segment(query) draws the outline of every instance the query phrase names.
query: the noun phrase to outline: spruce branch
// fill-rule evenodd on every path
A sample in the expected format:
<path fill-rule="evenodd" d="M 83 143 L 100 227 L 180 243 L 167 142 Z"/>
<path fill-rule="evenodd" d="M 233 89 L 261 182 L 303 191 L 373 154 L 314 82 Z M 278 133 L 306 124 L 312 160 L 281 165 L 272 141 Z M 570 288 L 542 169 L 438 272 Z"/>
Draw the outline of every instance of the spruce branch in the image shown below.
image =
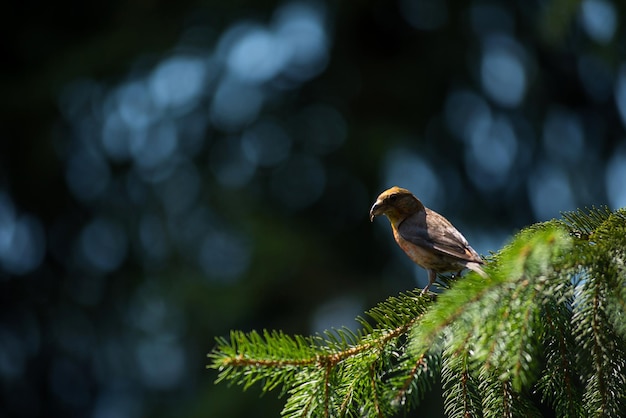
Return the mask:
<path fill-rule="evenodd" d="M 246 388 L 260 381 L 264 392 L 283 386 L 282 393 L 289 393 L 289 398 L 283 411 L 283 416 L 329 416 L 338 411 L 347 415 L 359 405 L 362 411 L 367 410 L 377 415 L 386 416 L 397 407 L 388 394 L 394 373 L 390 371 L 402 356 L 405 345 L 406 335 L 432 301 L 416 292 L 408 292 L 397 297 L 391 297 L 365 314 L 375 322 L 375 328 L 364 318 L 357 318 L 364 328 L 357 333 L 344 329 L 335 330 L 311 337 L 287 335 L 279 331 L 269 331 L 244 333 L 240 331 L 231 332 L 230 340 L 218 337 L 216 349 L 208 355 L 212 361 L 209 367 L 219 370 L 218 382 L 228 380 Z M 424 380 L 432 375 L 420 375 L 417 371 L 413 374 Z"/>
<path fill-rule="evenodd" d="M 357 332 L 339 329 L 312 336 L 289 336 L 280 331 L 248 332 L 232 331 L 229 339 L 217 338 L 217 346 L 210 354 L 210 367 L 219 371 L 217 382 L 228 381 L 246 387 L 260 383 L 263 392 L 280 388 L 280 395 L 288 395 L 282 415 L 286 417 L 388 417 L 415 407 L 439 378 L 443 384 L 445 413 L 451 417 L 541 417 L 537 402 L 530 395 L 535 392 L 542 401 L 541 409 L 550 406 L 558 417 L 589 416 L 626 416 L 626 302 L 626 210 L 612 212 L 605 208 L 565 213 L 562 219 L 534 225 L 520 232 L 499 252 L 492 255 L 485 269 L 489 277 L 482 278 L 472 272 L 457 280 L 443 279 L 447 289 L 436 298 L 421 296 L 418 290 L 388 298 L 357 319 L 362 328 Z"/>
<path fill-rule="evenodd" d="M 602 206 L 599 209 L 594 207 L 590 210 L 585 210 L 579 209 L 575 211 L 567 212 L 563 213 L 564 224 L 569 227 L 571 235 L 584 240 L 589 240 L 595 231 L 608 219 L 612 216 L 613 212 L 611 212 L 607 206 Z"/>
<path fill-rule="evenodd" d="M 470 344 L 473 348 L 472 361 L 482 366 L 495 369 L 503 380 L 511 379 L 514 389 L 518 391 L 534 382 L 536 371 L 536 360 L 540 344 L 536 332 L 541 326 L 539 319 L 541 304 L 545 302 L 538 296 L 549 298 L 552 293 L 544 291 L 552 264 L 570 246 L 569 239 L 562 229 L 553 225 L 544 225 L 543 229 L 529 230 L 523 233 L 495 259 L 488 278 L 483 280 L 461 280 L 439 298 L 438 302 L 424 316 L 419 327 L 415 327 L 412 340 L 415 353 L 422 352 L 432 345 L 448 329 L 452 333 L 451 344 L 455 350 L 463 350 L 463 345 Z M 461 343 L 457 347 L 455 341 Z"/>
<path fill-rule="evenodd" d="M 470 366 L 471 359 L 472 347 L 467 345 L 469 337 L 460 348 L 453 350 L 451 346 L 447 346 L 443 353 L 442 376 L 445 404 L 445 412 L 447 417 L 454 418 L 482 417 L 482 397 L 479 385 L 479 380 L 474 375 L 473 370 Z"/>
<path fill-rule="evenodd" d="M 577 359 L 582 372 L 585 386 L 583 397 L 583 402 L 587 416 L 619 416 L 624 413 L 626 396 L 626 341 L 619 333 L 620 327 L 613 318 L 624 319 L 624 276 L 623 261 L 626 256 L 626 212 L 620 210 L 605 217 L 603 221 L 596 219 L 599 224 L 594 232 L 589 236 L 589 240 L 580 244 L 589 262 L 576 285 L 572 320 L 578 348 Z"/>
<path fill-rule="evenodd" d="M 560 304 L 547 304 L 544 308 L 542 317 L 545 323 L 542 338 L 545 351 L 545 366 L 537 386 L 542 396 L 543 401 L 548 402 L 555 410 L 557 416 L 566 417 L 577 417 L 583 415 L 582 394 L 582 388 L 574 357 L 572 355 L 576 350 L 573 337 L 571 320 L 572 314 L 570 305 Z"/>

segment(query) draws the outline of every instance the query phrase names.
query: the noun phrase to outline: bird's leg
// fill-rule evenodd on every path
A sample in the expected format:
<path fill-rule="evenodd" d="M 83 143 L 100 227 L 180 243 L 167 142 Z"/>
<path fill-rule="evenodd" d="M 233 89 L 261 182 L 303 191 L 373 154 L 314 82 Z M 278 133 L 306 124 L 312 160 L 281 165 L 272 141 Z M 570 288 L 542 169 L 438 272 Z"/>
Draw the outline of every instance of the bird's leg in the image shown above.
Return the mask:
<path fill-rule="evenodd" d="M 427 270 L 428 272 L 429 283 L 425 286 L 421 293 L 422 295 L 426 293 L 431 285 L 435 282 L 436 278 L 436 272 L 432 270 Z"/>

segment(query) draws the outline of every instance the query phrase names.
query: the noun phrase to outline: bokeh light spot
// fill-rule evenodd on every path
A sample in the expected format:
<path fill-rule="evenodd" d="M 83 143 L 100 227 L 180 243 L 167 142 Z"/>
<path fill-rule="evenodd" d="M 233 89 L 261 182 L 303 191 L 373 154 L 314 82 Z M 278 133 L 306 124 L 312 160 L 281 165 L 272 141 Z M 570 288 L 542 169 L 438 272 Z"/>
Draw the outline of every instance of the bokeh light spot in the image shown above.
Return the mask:
<path fill-rule="evenodd" d="M 621 145 L 611 157 L 606 168 L 606 186 L 608 199 L 613 209 L 626 208 L 626 146 Z"/>
<path fill-rule="evenodd" d="M 442 184 L 439 177 L 431 166 L 423 159 L 407 149 L 403 148 L 394 148 L 386 154 L 384 165 L 384 183 L 385 187 L 397 186 L 405 188 L 409 190 L 417 196 L 427 206 L 441 210 L 445 204 L 445 196 L 442 190 Z"/>
<path fill-rule="evenodd" d="M 184 213 L 191 208 L 196 201 L 200 192 L 201 182 L 197 167 L 189 161 L 181 159 L 169 176 L 154 185 L 155 188 L 164 208 L 169 215 L 179 215 Z"/>
<path fill-rule="evenodd" d="M 530 201 L 536 221 L 543 221 L 558 217 L 562 211 L 575 210 L 575 205 L 574 196 L 572 191 L 570 182 L 565 172 L 550 163 L 544 162 L 532 172 L 527 184 Z"/>
<path fill-rule="evenodd" d="M 581 55 L 578 61 L 578 73 L 584 88 L 588 95 L 593 99 L 599 102 L 603 102 L 608 99 L 611 95 L 614 77 L 613 70 L 606 61 L 593 55 Z"/>
<path fill-rule="evenodd" d="M 141 170 L 154 168 L 171 159 L 175 152 L 177 147 L 178 133 L 176 125 L 171 120 L 163 119 L 149 129 L 136 132 L 131 143 L 131 152 L 136 163 Z"/>
<path fill-rule="evenodd" d="M 613 3 L 606 0 L 583 0 L 580 5 L 582 26 L 590 38 L 601 44 L 607 44 L 613 37 L 617 27 L 617 14 Z"/>
<path fill-rule="evenodd" d="M 363 310 L 362 302 L 352 295 L 350 296 L 341 296 L 330 300 L 319 306 L 315 311 L 312 318 L 311 330 L 311 334 L 322 333 L 327 330 L 345 328 L 356 330 L 360 325 L 354 320 Z"/>
<path fill-rule="evenodd" d="M 137 418 L 143 416 L 141 402 L 139 398 L 134 394 L 132 389 L 123 385 L 116 385 L 114 381 L 114 384 L 110 384 L 111 387 L 104 387 L 100 392 L 95 402 L 93 413 L 93 418 Z"/>
<path fill-rule="evenodd" d="M 26 352 L 24 351 L 22 342 L 17 335 L 8 329 L 0 326 L 0 377 L 3 382 L 8 382 L 14 379 L 21 377 L 25 369 L 26 360 Z"/>
<path fill-rule="evenodd" d="M 489 124 L 491 120 L 491 110 L 488 104 L 484 98 L 473 92 L 465 90 L 459 90 L 451 93 L 446 100 L 445 109 L 445 118 L 448 129 L 454 134 L 457 139 L 469 141 L 476 130 L 481 129 L 485 124 Z"/>
<path fill-rule="evenodd" d="M 148 127 L 153 121 L 159 117 L 161 112 L 155 104 L 151 93 L 146 82 L 142 80 L 128 82 L 119 86 L 114 92 L 115 97 L 118 110 L 124 122 L 133 129 L 142 130 Z"/>
<path fill-rule="evenodd" d="M 258 88 L 253 85 L 243 83 L 234 79 L 232 76 L 221 81 L 213 97 L 210 112 L 211 120 L 216 127 L 226 132 L 233 132 L 238 130 L 253 122 L 257 117 L 260 111 L 264 101 L 264 95 Z"/>
<path fill-rule="evenodd" d="M 102 218 L 96 218 L 83 229 L 80 238 L 80 245 L 85 262 L 93 268 L 104 273 L 110 273 L 119 267 L 124 260 L 127 254 L 127 239 L 125 233 L 121 227 L 114 221 Z"/>
<path fill-rule="evenodd" d="M 235 281 L 247 270 L 251 257 L 251 250 L 249 245 L 243 237 L 233 233 L 224 231 L 213 231 L 206 236 L 200 248 L 199 255 L 199 263 L 208 277 L 214 280 L 229 282 Z"/>
<path fill-rule="evenodd" d="M 288 157 L 291 149 L 292 141 L 283 128 L 275 122 L 265 120 L 256 124 L 244 132 L 241 139 L 241 145 L 244 156 L 249 160 L 251 164 L 265 167 L 269 167 L 278 164 Z"/>
<path fill-rule="evenodd" d="M 178 339 L 185 332 L 185 324 L 184 317 L 179 308 L 172 299 L 167 297 L 167 290 L 154 280 L 146 280 L 137 289 L 130 303 L 129 308 L 128 316 L 133 326 L 142 331 L 143 334 L 170 340 Z"/>
<path fill-rule="evenodd" d="M 69 157 L 66 168 L 66 180 L 69 188 L 76 198 L 83 201 L 91 201 L 101 196 L 109 184 L 111 177 L 110 169 L 108 164 L 101 154 L 94 149 L 88 149 L 84 147 L 77 147 Z"/>
<path fill-rule="evenodd" d="M 109 158 L 115 161 L 126 161 L 130 156 L 130 149 L 131 133 L 129 128 L 118 112 L 110 112 L 106 115 L 102 130 L 101 139 L 103 149 Z"/>
<path fill-rule="evenodd" d="M 286 48 L 280 37 L 276 36 L 268 30 L 258 26 L 250 26 L 234 43 L 231 48 L 227 58 L 227 65 L 229 70 L 237 77 L 245 82 L 258 83 L 267 81 L 277 76 L 284 67 L 287 59 L 287 53 Z"/>
<path fill-rule="evenodd" d="M 79 79 L 71 82 L 62 88 L 58 98 L 59 109 L 67 120 L 77 123 L 82 119 L 93 114 L 98 107 L 104 87 L 100 85 L 95 81 L 90 79 Z"/>
<path fill-rule="evenodd" d="M 479 129 L 475 129 L 471 134 L 471 139 L 466 150 L 467 173 L 477 187 L 487 192 L 506 185 L 512 167 L 516 159 L 518 148 L 518 141 L 514 130 L 509 120 L 503 116 L 499 116 L 492 119 L 487 119 L 488 123 L 481 124 Z"/>
<path fill-rule="evenodd" d="M 206 205 L 198 205 L 182 216 L 170 216 L 167 220 L 167 230 L 172 241 L 177 248 L 179 253 L 189 262 L 198 262 L 197 256 L 198 250 L 206 236 L 210 231 L 212 227 L 212 215 L 209 211 Z"/>
<path fill-rule="evenodd" d="M 179 342 L 161 338 L 153 337 L 140 342 L 136 348 L 136 358 L 144 385 L 149 388 L 164 390 L 170 390 L 178 386 L 184 376 L 186 361 L 186 355 L 184 350 Z"/>
<path fill-rule="evenodd" d="M 524 61 L 525 54 L 520 45 L 508 37 L 498 36 L 490 36 L 485 42 L 481 62 L 480 73 L 482 86 L 491 99 L 502 106 L 507 107 L 516 107 L 523 101 L 527 88 L 528 76 Z"/>
<path fill-rule="evenodd" d="M 37 268 L 41 263 L 45 254 L 45 238 L 43 229 L 38 219 L 28 214 L 19 215 L 9 196 L 0 191 L 0 265 L 4 271 L 12 274 L 23 275 L 31 272 Z"/>
<path fill-rule="evenodd" d="M 544 124 L 543 135 L 544 145 L 548 156 L 554 159 L 561 159 L 567 162 L 572 163 L 583 157 L 584 145 L 585 139 L 581 120 L 577 115 L 562 108 L 554 108 L 549 110 Z"/>
<path fill-rule="evenodd" d="M 138 233 L 142 249 L 149 265 L 153 266 L 155 262 L 159 262 L 164 261 L 168 254 L 169 250 L 165 229 L 159 217 L 153 214 L 145 214 L 140 220 Z"/>
<path fill-rule="evenodd" d="M 283 72 L 291 79 L 297 81 L 304 81 L 318 74 L 325 68 L 328 58 L 328 39 L 325 26 L 325 10 L 320 2 L 316 3 L 308 2 L 294 2 L 288 3 L 277 10 L 273 25 L 275 33 L 282 41 L 289 53 L 287 66 Z"/>
<path fill-rule="evenodd" d="M 175 111 L 180 114 L 192 108 L 197 102 L 204 91 L 207 74 L 207 68 L 209 61 L 200 57 L 184 56 L 176 56 L 176 55 L 162 61 L 154 70 L 150 76 L 149 81 L 149 88 L 156 105 L 166 109 L 170 109 Z"/>
<path fill-rule="evenodd" d="M 490 126 L 482 132 L 476 130 L 472 136 L 471 147 L 473 156 L 476 161 L 481 161 L 480 165 L 485 170 L 492 175 L 505 176 L 512 165 L 516 156 L 517 146 L 517 141 L 514 130 L 509 121 L 506 117 L 501 116 L 495 118 Z"/>

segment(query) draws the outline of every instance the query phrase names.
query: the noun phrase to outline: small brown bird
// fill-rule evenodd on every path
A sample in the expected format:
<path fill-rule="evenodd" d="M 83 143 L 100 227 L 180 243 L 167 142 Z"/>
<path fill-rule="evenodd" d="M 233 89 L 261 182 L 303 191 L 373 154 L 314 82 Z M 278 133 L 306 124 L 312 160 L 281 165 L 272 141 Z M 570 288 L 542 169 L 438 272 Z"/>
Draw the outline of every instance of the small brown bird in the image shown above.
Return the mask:
<path fill-rule="evenodd" d="M 486 278 L 486 274 L 480 266 L 485 263 L 475 250 L 470 246 L 464 237 L 448 220 L 438 213 L 427 208 L 408 190 L 394 186 L 380 194 L 370 211 L 370 220 L 379 215 L 385 215 L 390 221 L 394 237 L 397 243 L 410 258 L 414 262 L 427 270 L 430 283 L 421 292 L 425 293 L 435 280 L 437 273 L 452 272 L 459 272 L 465 268 L 471 269 Z"/>

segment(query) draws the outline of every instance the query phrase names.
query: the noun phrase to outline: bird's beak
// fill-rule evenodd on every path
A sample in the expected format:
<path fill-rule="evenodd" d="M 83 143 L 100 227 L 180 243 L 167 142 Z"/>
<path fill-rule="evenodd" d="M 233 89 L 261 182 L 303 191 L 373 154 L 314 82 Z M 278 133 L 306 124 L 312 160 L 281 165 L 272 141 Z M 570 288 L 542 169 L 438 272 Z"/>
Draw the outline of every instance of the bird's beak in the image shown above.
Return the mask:
<path fill-rule="evenodd" d="M 379 215 L 383 214 L 384 206 L 382 202 L 378 200 L 377 200 L 371 208 L 370 211 L 370 221 L 373 222 L 374 218 Z"/>

